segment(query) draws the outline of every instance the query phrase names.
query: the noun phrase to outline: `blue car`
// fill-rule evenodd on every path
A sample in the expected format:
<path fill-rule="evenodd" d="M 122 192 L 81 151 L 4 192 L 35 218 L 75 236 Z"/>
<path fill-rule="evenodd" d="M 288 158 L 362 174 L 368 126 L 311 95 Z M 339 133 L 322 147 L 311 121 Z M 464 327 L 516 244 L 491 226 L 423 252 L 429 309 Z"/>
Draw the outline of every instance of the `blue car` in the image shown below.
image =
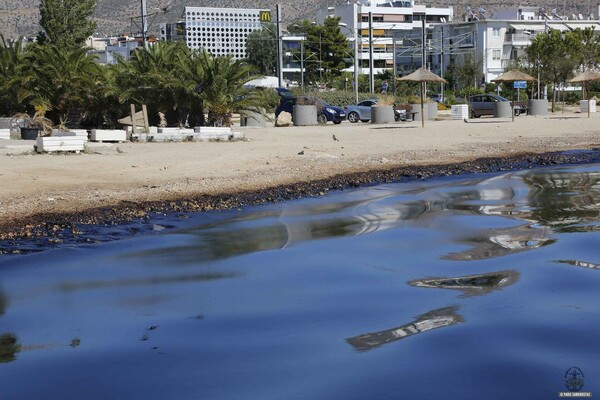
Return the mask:
<path fill-rule="evenodd" d="M 346 118 L 346 114 L 342 108 L 330 105 L 320 99 L 310 96 L 301 96 L 297 97 L 291 96 L 287 96 L 281 98 L 278 106 L 275 111 L 276 118 L 283 110 L 293 115 L 293 107 L 300 100 L 302 104 L 312 104 L 317 105 L 317 122 L 322 125 L 330 121 L 335 124 L 339 124 Z"/>

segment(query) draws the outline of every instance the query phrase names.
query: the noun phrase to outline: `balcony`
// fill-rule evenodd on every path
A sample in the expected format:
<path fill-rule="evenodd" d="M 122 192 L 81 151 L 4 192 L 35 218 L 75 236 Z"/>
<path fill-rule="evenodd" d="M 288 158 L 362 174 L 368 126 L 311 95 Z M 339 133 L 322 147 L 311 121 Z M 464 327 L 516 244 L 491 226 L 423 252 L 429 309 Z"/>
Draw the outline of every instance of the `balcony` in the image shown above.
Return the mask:
<path fill-rule="evenodd" d="M 516 33 L 509 33 L 505 34 L 505 40 L 504 40 L 506 44 L 512 44 L 517 46 L 521 45 L 523 46 L 527 46 L 531 44 L 531 39 L 536 35 L 528 33 L 522 32 L 518 32 Z"/>

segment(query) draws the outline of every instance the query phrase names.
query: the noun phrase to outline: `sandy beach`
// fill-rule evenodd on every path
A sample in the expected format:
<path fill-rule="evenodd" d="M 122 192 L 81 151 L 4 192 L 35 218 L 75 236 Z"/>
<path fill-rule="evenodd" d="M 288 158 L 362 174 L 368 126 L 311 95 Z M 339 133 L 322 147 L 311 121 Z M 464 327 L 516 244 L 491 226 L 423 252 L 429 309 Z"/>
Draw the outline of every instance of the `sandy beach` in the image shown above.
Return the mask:
<path fill-rule="evenodd" d="M 86 211 L 126 204 L 139 206 L 153 202 L 168 202 L 201 196 L 263 191 L 277 186 L 307 182 L 367 171 L 383 171 L 408 166 L 454 164 L 486 157 L 513 157 L 518 155 L 600 147 L 600 116 L 580 114 L 571 111 L 542 117 L 519 116 L 514 121 L 490 118 L 470 119 L 469 123 L 451 120 L 442 113 L 441 120 L 427 121 L 423 129 L 419 121 L 378 125 L 366 123 L 302 127 L 275 128 L 233 127 L 244 133 L 246 141 L 228 142 L 142 143 L 98 144 L 81 154 L 43 154 L 25 153 L 0 143 L 0 229 L 3 233 L 20 232 L 30 224 L 38 224 L 48 215 L 77 215 Z"/>

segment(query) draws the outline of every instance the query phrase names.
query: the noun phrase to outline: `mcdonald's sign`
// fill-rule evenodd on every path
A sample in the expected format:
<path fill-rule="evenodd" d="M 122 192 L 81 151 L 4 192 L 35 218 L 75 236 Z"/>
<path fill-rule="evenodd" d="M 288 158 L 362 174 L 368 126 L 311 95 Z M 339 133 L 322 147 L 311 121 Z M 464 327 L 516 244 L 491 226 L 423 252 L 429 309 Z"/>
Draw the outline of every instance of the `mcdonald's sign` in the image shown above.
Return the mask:
<path fill-rule="evenodd" d="M 269 10 L 265 10 L 267 11 L 260 11 L 260 22 L 270 23 L 271 21 L 271 11 Z"/>

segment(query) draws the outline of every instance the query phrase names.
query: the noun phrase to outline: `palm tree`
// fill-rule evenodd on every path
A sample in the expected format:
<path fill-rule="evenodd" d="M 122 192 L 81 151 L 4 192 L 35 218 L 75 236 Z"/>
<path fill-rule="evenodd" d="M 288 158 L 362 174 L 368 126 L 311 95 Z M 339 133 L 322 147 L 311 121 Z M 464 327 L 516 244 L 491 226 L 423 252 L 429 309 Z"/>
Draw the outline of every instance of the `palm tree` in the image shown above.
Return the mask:
<path fill-rule="evenodd" d="M 102 81 L 102 69 L 93 56 L 86 53 L 86 49 L 67 49 L 48 44 L 46 45 L 32 45 L 31 50 L 27 53 L 26 58 L 28 65 L 23 81 L 24 88 L 27 90 L 29 102 L 33 105 L 51 110 L 54 115 L 64 121 L 71 110 L 75 108 L 85 109 L 90 107 L 97 93 Z"/>
<path fill-rule="evenodd" d="M 7 43 L 2 35 L 0 36 L 0 115 L 9 116 L 13 115 L 14 113 L 26 111 L 26 103 L 27 92 L 23 90 L 23 78 L 24 60 L 26 52 L 22 45 L 22 41 L 19 39 L 11 43 Z"/>
<path fill-rule="evenodd" d="M 176 42 L 164 42 L 146 49 L 137 49 L 129 60 L 120 59 L 115 72 L 115 85 L 113 89 L 119 92 L 118 99 L 123 103 L 129 102 L 148 105 L 151 119 L 156 119 L 159 112 L 165 113 L 168 120 L 177 119 L 181 125 L 185 123 L 192 99 L 197 96 L 194 91 L 198 83 L 194 79 L 195 73 L 191 65 L 193 56 L 193 52 L 182 43 Z"/>
<path fill-rule="evenodd" d="M 221 57 L 214 57 L 204 50 L 199 55 L 199 61 L 203 69 L 203 78 L 200 89 L 200 96 L 205 107 L 208 111 L 208 123 L 219 126 L 229 124 L 228 115 L 234 111 L 255 110 L 260 108 L 264 102 L 263 97 L 258 92 L 245 89 L 243 85 L 256 77 L 253 73 L 255 69 L 244 61 L 236 60 L 229 56 Z"/>

